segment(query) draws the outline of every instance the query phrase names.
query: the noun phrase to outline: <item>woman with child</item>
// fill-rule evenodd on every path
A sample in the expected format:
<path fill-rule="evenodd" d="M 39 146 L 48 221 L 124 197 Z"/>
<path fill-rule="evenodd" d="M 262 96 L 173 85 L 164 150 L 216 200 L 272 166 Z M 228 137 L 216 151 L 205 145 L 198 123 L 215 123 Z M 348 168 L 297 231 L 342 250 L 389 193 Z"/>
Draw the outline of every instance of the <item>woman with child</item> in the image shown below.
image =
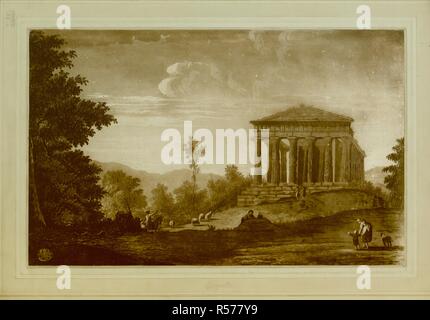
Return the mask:
<path fill-rule="evenodd" d="M 359 226 L 358 230 L 354 230 L 354 232 L 350 232 L 348 233 L 353 239 L 353 244 L 356 249 L 360 249 L 360 240 L 366 250 L 367 249 L 369 248 L 369 242 L 373 241 L 372 240 L 372 227 L 371 223 L 368 222 L 364 219 L 361 218 L 357 219 L 357 224 L 358 222 Z"/>

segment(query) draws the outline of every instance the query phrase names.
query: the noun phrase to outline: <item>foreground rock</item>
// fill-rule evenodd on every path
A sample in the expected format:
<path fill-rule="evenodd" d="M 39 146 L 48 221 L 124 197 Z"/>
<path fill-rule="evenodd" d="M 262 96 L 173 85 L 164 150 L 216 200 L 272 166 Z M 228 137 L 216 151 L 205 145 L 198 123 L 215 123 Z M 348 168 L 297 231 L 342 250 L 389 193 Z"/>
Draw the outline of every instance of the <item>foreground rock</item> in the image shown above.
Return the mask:
<path fill-rule="evenodd" d="M 239 226 L 234 229 L 238 231 L 255 232 L 272 232 L 277 230 L 277 227 L 265 217 L 261 217 L 257 218 L 254 218 L 243 220 Z"/>

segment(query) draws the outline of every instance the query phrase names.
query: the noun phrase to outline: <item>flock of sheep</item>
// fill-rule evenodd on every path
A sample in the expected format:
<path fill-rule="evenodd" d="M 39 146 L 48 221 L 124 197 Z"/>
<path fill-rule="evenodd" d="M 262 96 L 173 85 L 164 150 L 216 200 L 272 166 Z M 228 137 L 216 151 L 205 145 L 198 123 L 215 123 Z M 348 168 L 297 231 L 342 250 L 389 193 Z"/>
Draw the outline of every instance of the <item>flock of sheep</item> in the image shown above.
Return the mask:
<path fill-rule="evenodd" d="M 214 213 L 213 211 L 210 211 L 206 213 L 200 213 L 198 217 L 199 218 L 192 218 L 191 221 L 191 225 L 200 225 L 202 221 L 210 221 Z M 170 228 L 174 228 L 175 226 L 175 222 L 174 220 L 170 220 L 169 222 L 169 226 Z"/>
<path fill-rule="evenodd" d="M 192 218 L 191 220 L 191 224 L 194 225 L 201 225 L 199 224 L 203 221 L 210 221 L 213 215 L 213 213 L 214 212 L 210 211 L 205 214 L 206 213 L 200 213 L 198 217 L 199 218 Z"/>

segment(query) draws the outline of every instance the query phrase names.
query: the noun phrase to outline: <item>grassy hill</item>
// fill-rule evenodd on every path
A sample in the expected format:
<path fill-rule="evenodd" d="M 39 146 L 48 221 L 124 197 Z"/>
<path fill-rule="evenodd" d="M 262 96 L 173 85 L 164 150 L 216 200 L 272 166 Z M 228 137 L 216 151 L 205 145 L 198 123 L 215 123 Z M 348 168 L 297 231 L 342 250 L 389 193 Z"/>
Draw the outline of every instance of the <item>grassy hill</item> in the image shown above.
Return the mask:
<path fill-rule="evenodd" d="M 261 214 L 273 223 L 280 224 L 293 223 L 299 221 L 304 221 L 319 217 L 324 217 L 333 215 L 345 211 L 373 209 L 375 205 L 373 195 L 361 190 L 331 190 L 333 191 L 321 192 L 309 195 L 305 200 L 296 201 L 295 199 L 290 199 L 276 203 L 265 204 L 243 207 L 234 207 L 215 213 L 214 218 L 208 222 L 205 221 L 202 225 L 195 227 L 190 224 L 184 227 L 188 229 L 206 230 L 209 224 L 218 229 L 232 229 L 237 227 L 240 223 L 242 218 L 249 209 Z"/>

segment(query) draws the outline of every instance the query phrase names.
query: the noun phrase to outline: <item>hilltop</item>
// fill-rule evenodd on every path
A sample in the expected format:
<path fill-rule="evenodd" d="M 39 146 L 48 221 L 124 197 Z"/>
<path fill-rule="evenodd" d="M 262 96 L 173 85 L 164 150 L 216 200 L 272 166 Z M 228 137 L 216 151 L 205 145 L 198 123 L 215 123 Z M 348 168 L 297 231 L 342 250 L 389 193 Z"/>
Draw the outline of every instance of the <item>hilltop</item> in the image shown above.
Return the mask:
<path fill-rule="evenodd" d="M 388 192 L 387 188 L 386 188 L 384 183 L 384 179 L 387 174 L 382 171 L 383 167 L 382 166 L 378 166 L 368 170 L 365 173 L 365 180 L 368 181 L 372 182 L 376 187 L 380 187 L 384 192 Z"/>
<path fill-rule="evenodd" d="M 96 163 L 102 168 L 103 172 L 114 170 L 122 170 L 127 174 L 136 177 L 140 179 L 142 187 L 146 196 L 151 196 L 151 190 L 159 183 L 165 184 L 171 192 L 182 184 L 186 180 L 190 180 L 192 175 L 191 169 L 177 169 L 163 174 L 155 173 L 150 173 L 146 171 L 134 169 L 126 165 L 113 162 L 104 163 L 104 162 L 93 161 Z M 209 180 L 213 179 L 215 180 L 221 178 L 220 175 L 209 173 L 199 173 L 197 177 L 197 183 L 200 188 L 205 188 Z"/>

